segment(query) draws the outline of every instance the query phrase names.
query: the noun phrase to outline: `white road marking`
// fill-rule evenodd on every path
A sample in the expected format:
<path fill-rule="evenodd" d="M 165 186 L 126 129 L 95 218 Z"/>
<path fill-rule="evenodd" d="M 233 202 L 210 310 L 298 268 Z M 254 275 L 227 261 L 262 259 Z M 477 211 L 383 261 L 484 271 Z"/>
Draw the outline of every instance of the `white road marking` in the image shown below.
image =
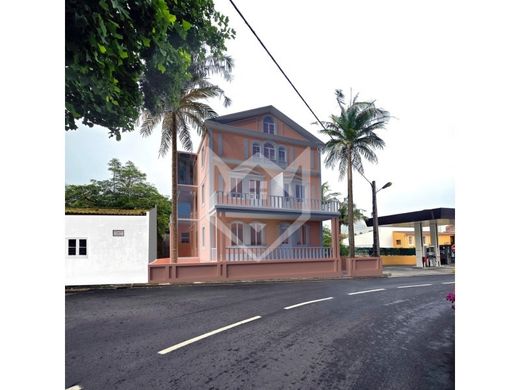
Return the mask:
<path fill-rule="evenodd" d="M 75 385 L 73 386 L 66 389 L 67 390 L 80 390 L 83 388 L 79 385 Z"/>
<path fill-rule="evenodd" d="M 442 284 L 446 285 L 449 284 L 455 284 L 454 280 L 453 282 L 443 282 Z"/>
<path fill-rule="evenodd" d="M 408 299 L 404 299 L 406 300 L 398 300 L 385 304 L 385 306 L 387 306 L 395 304 L 402 303 L 408 301 Z"/>
<path fill-rule="evenodd" d="M 251 318 L 217 329 L 202 335 L 185 341 L 162 350 L 157 353 L 163 355 L 178 349 L 195 342 L 208 337 L 224 331 L 246 323 L 262 318 L 261 316 L 256 316 Z"/>
<path fill-rule="evenodd" d="M 406 288 L 419 287 L 430 286 L 433 284 L 417 284 L 419 285 L 414 285 L 400 286 L 396 288 Z"/>
<path fill-rule="evenodd" d="M 347 294 L 349 295 L 354 295 L 367 293 L 381 291 L 387 290 L 384 288 L 380 288 L 382 289 L 377 289 L 361 291 L 350 293 Z"/>
<path fill-rule="evenodd" d="M 335 297 L 330 297 L 326 298 L 315 300 L 305 302 L 301 303 L 286 307 L 283 308 L 286 310 L 287 310 L 301 306 L 317 302 L 319 302 L 333 299 Z"/>

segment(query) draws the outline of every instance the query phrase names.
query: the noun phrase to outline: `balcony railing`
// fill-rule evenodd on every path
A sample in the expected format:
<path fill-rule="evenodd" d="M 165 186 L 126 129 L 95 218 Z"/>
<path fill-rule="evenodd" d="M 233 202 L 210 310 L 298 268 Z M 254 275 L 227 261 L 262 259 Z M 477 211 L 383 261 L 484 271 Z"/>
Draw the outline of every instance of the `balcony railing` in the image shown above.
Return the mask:
<path fill-rule="evenodd" d="M 225 256 L 227 261 L 258 261 L 281 260 L 307 260 L 332 259 L 332 249 L 329 247 L 286 247 L 288 248 L 279 247 L 271 250 L 271 249 L 263 247 L 227 247 L 225 250 Z"/>
<path fill-rule="evenodd" d="M 215 206 L 220 205 L 229 205 L 243 207 L 263 208 L 274 209 L 283 209 L 309 211 L 338 212 L 339 208 L 339 203 L 335 201 L 324 202 L 319 199 L 314 199 L 279 196 L 274 196 L 260 197 L 254 194 L 246 193 L 237 193 L 233 192 L 227 193 L 220 191 L 213 193 L 213 203 Z"/>

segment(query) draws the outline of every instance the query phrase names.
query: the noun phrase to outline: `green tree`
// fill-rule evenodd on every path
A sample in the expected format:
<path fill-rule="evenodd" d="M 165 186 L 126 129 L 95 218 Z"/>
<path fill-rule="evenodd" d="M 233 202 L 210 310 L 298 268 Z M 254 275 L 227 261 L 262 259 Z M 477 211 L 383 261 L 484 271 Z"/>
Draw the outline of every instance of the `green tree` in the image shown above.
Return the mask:
<path fill-rule="evenodd" d="M 224 98 L 224 105 L 228 106 L 231 102 L 220 87 L 209 82 L 208 77 L 212 74 L 222 74 L 228 81 L 231 77 L 231 72 L 233 65 L 232 59 L 228 57 L 202 57 L 196 57 L 190 69 L 193 78 L 185 84 L 182 90 L 180 99 L 174 104 L 167 102 L 159 112 L 146 110 L 142 113 L 140 133 L 144 136 L 150 136 L 157 125 L 162 122 L 159 155 L 164 156 L 171 149 L 172 195 L 172 214 L 170 230 L 170 258 L 172 262 L 176 262 L 178 257 L 177 208 L 178 193 L 177 184 L 177 137 L 179 137 L 182 145 L 186 150 L 191 151 L 193 147 L 191 139 L 191 130 L 193 129 L 201 136 L 205 130 L 204 120 L 218 116 L 212 107 L 200 101 L 210 98 L 219 97 Z"/>
<path fill-rule="evenodd" d="M 169 217 L 171 210 L 171 204 L 168 198 L 160 194 L 156 188 L 151 184 L 146 182 L 146 174 L 142 172 L 129 160 L 124 166 L 116 159 L 112 159 L 108 164 L 108 169 L 111 174 L 111 178 L 104 180 L 91 180 L 90 184 L 80 185 L 65 185 L 65 206 L 72 208 L 84 208 L 147 209 L 157 207 L 157 229 L 159 238 L 168 231 Z"/>
<path fill-rule="evenodd" d="M 328 202 L 333 200 L 337 200 L 337 197 L 342 194 L 339 192 L 331 192 L 330 186 L 328 182 L 324 182 L 321 186 L 321 198 L 322 202 Z"/>
<path fill-rule="evenodd" d="M 66 4 L 65 69 L 65 130 L 77 129 L 76 120 L 83 118 L 83 123 L 88 126 L 99 125 L 108 128 L 111 136 L 121 137 L 121 132 L 133 130 L 142 108 L 155 112 L 163 106 L 165 100 L 173 103 L 179 99 L 183 84 L 191 77 L 188 69 L 192 61 L 192 53 L 199 55 L 206 52 L 218 57 L 224 55 L 226 39 L 234 38 L 235 32 L 228 25 L 229 19 L 215 10 L 213 0 L 67 0 Z"/>
<path fill-rule="evenodd" d="M 384 148 L 385 142 L 374 131 L 384 128 L 390 118 L 389 112 L 376 107 L 374 102 L 357 102 L 357 94 L 350 102 L 349 106 L 345 108 L 344 96 L 342 90 L 336 90 L 336 99 L 340 109 L 340 115 L 331 115 L 331 122 L 323 122 L 324 128 L 321 133 L 329 136 L 330 140 L 325 145 L 326 158 L 325 163 L 327 167 L 335 167 L 337 163 L 341 180 L 347 173 L 347 185 L 348 189 L 347 204 L 348 226 L 349 232 L 354 232 L 354 213 L 352 175 L 354 168 L 362 174 L 364 171 L 362 161 L 363 157 L 373 163 L 377 163 L 377 156 L 374 150 Z M 354 234 L 349 234 L 349 255 L 353 258 L 355 251 Z"/>

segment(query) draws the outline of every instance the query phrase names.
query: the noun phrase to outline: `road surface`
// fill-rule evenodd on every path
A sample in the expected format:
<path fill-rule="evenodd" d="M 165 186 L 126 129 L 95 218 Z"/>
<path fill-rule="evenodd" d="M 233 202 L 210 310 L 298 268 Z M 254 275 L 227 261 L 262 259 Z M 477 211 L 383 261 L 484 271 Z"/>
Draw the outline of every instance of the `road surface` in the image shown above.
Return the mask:
<path fill-rule="evenodd" d="M 399 278 L 212 285 L 171 286 L 112 290 L 97 290 L 66 294 L 66 388 L 97 389 L 382 389 L 388 390 L 454 389 L 454 311 L 445 299 L 447 293 L 455 290 L 454 275 Z"/>

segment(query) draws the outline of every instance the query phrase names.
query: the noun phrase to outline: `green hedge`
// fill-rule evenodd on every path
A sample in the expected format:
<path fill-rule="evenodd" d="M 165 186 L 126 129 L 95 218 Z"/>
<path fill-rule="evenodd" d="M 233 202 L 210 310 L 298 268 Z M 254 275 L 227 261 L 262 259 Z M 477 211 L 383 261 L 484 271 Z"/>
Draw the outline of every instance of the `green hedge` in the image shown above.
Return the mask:
<path fill-rule="evenodd" d="M 380 248 L 380 256 L 400 256 L 415 255 L 415 248 Z M 368 256 L 372 254 L 372 248 L 356 248 L 355 253 L 360 256 Z"/>

